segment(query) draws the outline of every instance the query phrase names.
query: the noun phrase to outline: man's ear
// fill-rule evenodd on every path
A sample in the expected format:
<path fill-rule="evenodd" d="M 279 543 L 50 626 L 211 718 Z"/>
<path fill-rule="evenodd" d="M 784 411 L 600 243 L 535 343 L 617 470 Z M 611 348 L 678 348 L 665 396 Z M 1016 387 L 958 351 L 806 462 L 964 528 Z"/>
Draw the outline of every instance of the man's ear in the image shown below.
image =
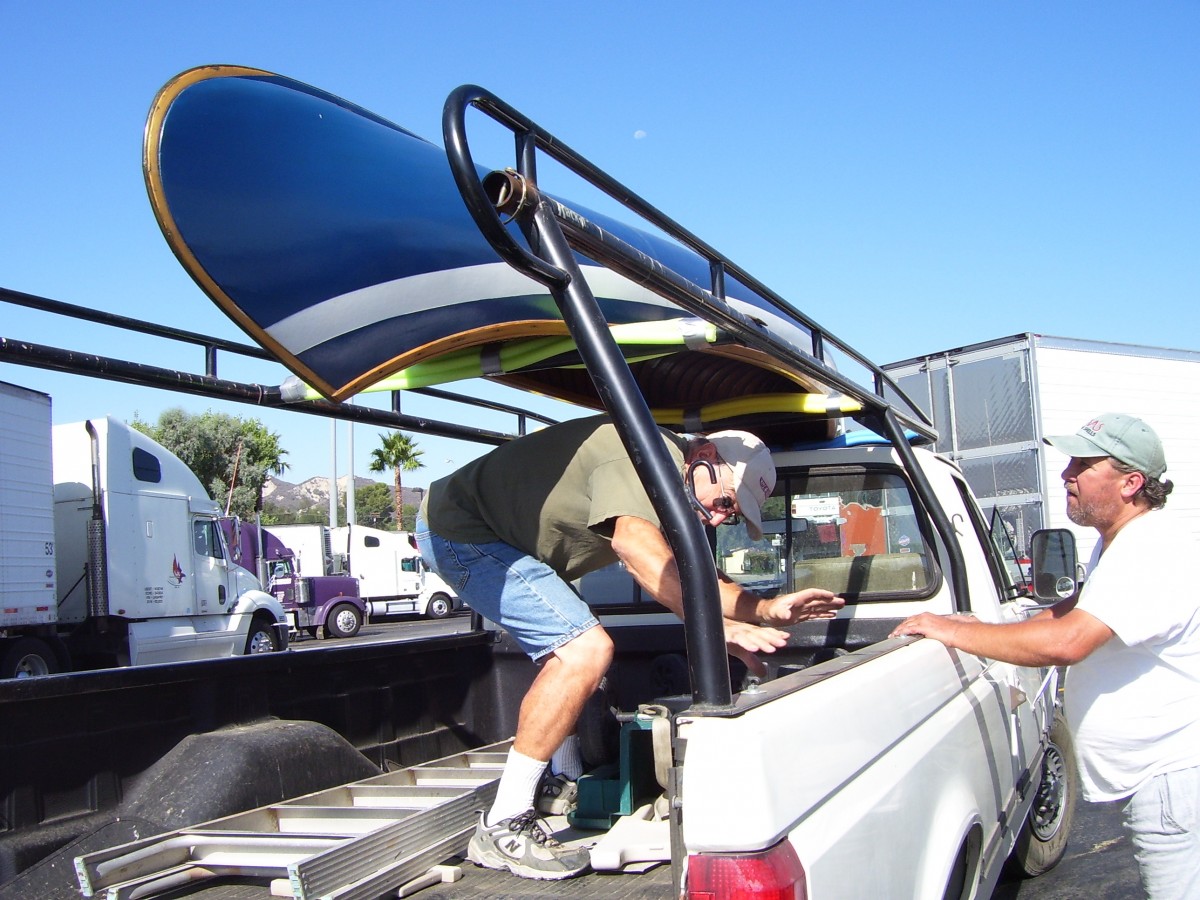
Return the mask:
<path fill-rule="evenodd" d="M 719 458 L 717 451 L 716 445 L 710 441 L 703 439 L 693 444 L 693 449 L 688 459 L 688 463 L 700 460 L 704 460 L 715 463 Z"/>
<path fill-rule="evenodd" d="M 1145 484 L 1146 478 L 1143 473 L 1135 471 L 1124 475 L 1121 485 L 1121 494 L 1123 499 L 1128 500 L 1132 500 Z"/>

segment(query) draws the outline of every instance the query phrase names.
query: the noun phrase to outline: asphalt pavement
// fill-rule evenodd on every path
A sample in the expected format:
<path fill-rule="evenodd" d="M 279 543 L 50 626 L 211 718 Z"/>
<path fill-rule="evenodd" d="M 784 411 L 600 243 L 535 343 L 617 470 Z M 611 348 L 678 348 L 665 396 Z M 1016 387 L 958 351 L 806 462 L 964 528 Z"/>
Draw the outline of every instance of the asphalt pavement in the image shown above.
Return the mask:
<path fill-rule="evenodd" d="M 993 900 L 1140 900 L 1143 896 L 1131 844 L 1121 825 L 1121 802 L 1093 804 L 1081 800 L 1077 803 L 1066 854 L 1057 867 L 1037 878 L 1019 881 L 1011 880 L 1002 882 L 993 894 Z"/>

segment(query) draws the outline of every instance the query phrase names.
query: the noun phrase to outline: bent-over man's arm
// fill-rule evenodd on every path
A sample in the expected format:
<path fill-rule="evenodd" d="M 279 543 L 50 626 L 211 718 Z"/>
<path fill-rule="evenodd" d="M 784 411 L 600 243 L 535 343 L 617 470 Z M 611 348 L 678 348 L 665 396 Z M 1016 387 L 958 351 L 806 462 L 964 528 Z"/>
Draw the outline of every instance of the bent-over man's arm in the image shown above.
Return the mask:
<path fill-rule="evenodd" d="M 684 615 L 682 589 L 675 560 L 669 544 L 656 525 L 639 517 L 624 516 L 615 518 L 612 541 L 614 551 L 640 586 L 659 602 L 682 619 Z M 772 651 L 787 644 L 788 634 L 775 628 L 752 624 L 767 617 L 762 615 L 756 598 L 728 578 L 720 578 L 718 584 L 724 617 L 724 635 L 729 652 L 745 662 L 752 672 L 761 676 L 767 670 L 754 653 Z M 829 592 L 809 591 L 807 601 L 820 607 L 820 611 L 807 614 L 802 618 L 833 616 L 832 610 L 843 603 Z M 733 614 L 754 616 L 751 621 L 739 620 Z M 800 616 L 801 604 L 792 615 Z"/>

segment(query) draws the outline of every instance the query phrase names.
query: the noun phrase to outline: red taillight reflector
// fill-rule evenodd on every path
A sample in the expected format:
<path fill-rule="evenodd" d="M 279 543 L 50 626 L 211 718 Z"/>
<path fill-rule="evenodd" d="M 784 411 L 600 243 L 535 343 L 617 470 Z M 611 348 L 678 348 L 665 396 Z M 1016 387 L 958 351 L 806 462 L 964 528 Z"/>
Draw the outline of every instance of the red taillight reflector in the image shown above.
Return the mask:
<path fill-rule="evenodd" d="M 696 854 L 689 856 L 686 900 L 806 900 L 808 895 L 805 872 L 792 845 L 785 839 L 770 849 L 756 853 L 721 855 Z"/>

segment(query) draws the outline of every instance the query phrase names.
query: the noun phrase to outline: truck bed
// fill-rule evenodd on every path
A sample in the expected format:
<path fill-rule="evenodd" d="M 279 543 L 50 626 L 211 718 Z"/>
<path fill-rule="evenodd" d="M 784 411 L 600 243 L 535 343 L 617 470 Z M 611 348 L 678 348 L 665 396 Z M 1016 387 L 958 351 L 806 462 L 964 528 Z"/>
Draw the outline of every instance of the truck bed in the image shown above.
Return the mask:
<path fill-rule="evenodd" d="M 523 900 L 527 898 L 564 898 L 618 900 L 662 900 L 673 896 L 671 868 L 665 864 L 640 874 L 625 874 L 591 873 L 572 879 L 557 882 L 522 879 L 507 873 L 484 869 L 455 857 L 447 862 L 461 865 L 463 878 L 456 882 L 430 886 L 413 895 L 421 900 Z M 183 898 L 190 900 L 268 900 L 270 894 L 267 881 L 243 881 L 228 879 L 198 885 L 163 896 L 164 900 Z"/>
<path fill-rule="evenodd" d="M 0 793 L 10 828 L 0 835 L 0 883 L 0 900 L 78 898 L 78 886 L 71 867 L 74 856 L 118 845 L 152 832 L 115 834 L 111 823 L 141 814 L 161 830 L 171 830 L 362 778 L 372 772 L 333 777 L 333 766 L 266 764 L 272 780 L 288 782 L 283 797 L 251 793 L 234 808 L 215 810 L 204 804 L 208 798 L 169 804 L 155 798 L 144 809 L 129 806 L 150 786 L 170 781 L 153 775 L 155 764 L 188 738 L 275 720 L 319 722 L 344 737 L 357 761 L 373 772 L 386 772 L 507 739 L 515 732 L 515 708 L 534 672 L 519 649 L 490 632 L 474 632 L 410 642 L 323 648 L 321 653 L 284 653 L 181 665 L 132 668 L 0 684 L 0 717 L 13 726 L 0 732 L 0 754 L 13 761 L 8 779 L 0 772 Z M 672 895 L 671 866 L 663 865 L 639 875 L 591 875 L 566 882 L 534 882 L 464 863 L 462 881 L 425 889 L 421 896 L 656 898 Z M 613 703 L 624 710 L 683 689 L 682 630 L 676 619 L 672 624 L 611 628 L 620 653 L 612 672 Z M 810 664 L 817 657 L 877 640 L 889 628 L 886 620 L 807 624 L 794 628 L 793 645 L 771 662 L 780 673 Z M 202 882 L 172 895 L 218 898 L 267 898 L 266 882 Z M 256 759 L 217 762 L 249 784 L 269 781 Z M 180 806 L 173 821 L 157 815 L 167 806 Z M 134 709 L 155 713 L 131 718 Z"/>

